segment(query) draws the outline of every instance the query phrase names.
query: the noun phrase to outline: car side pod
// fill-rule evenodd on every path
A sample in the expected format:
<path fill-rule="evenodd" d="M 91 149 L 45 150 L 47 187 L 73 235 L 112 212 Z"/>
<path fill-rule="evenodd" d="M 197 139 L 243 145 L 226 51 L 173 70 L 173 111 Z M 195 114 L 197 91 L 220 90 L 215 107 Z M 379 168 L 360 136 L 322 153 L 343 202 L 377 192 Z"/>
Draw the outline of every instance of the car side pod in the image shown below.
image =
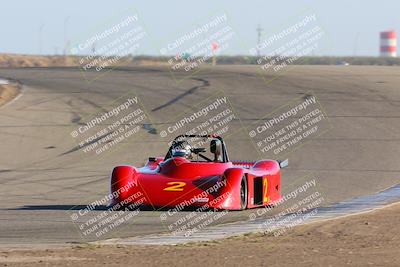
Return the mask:
<path fill-rule="evenodd" d="M 137 179 L 138 170 L 132 166 L 118 166 L 113 169 L 111 177 L 111 193 L 113 197 L 110 204 L 112 206 L 118 203 L 132 195 L 132 192 L 138 184 Z"/>
<path fill-rule="evenodd" d="M 225 186 L 221 188 L 219 196 L 220 200 L 215 207 L 219 209 L 230 210 L 242 210 L 243 208 L 241 204 L 240 192 L 241 188 L 242 179 L 245 179 L 245 175 L 242 168 L 230 168 L 225 170 L 224 174 L 222 176 L 222 181 L 226 181 Z"/>
<path fill-rule="evenodd" d="M 258 170 L 256 169 L 262 170 L 266 170 L 270 173 L 274 173 L 279 172 L 280 168 L 279 162 L 274 160 L 261 160 L 256 162 L 255 162 L 253 166 L 250 168 L 253 170 Z"/>
<path fill-rule="evenodd" d="M 281 200 L 281 168 L 287 166 L 288 160 L 285 160 L 284 164 L 281 165 L 281 161 L 271 160 L 260 160 L 255 163 L 251 168 L 252 174 L 255 176 L 249 177 L 254 184 L 250 186 L 253 193 L 254 201 L 254 206 L 267 205 L 271 205 L 271 203 L 275 203 Z"/>

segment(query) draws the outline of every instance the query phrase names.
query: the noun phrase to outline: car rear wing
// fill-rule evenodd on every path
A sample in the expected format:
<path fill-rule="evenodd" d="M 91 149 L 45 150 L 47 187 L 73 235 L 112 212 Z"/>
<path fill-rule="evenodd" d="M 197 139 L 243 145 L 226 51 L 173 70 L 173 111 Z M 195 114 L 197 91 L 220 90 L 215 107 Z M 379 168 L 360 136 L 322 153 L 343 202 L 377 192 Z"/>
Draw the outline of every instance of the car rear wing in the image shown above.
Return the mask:
<path fill-rule="evenodd" d="M 287 159 L 283 160 L 278 160 L 279 165 L 281 169 L 284 168 L 288 167 L 289 163 L 289 160 Z"/>

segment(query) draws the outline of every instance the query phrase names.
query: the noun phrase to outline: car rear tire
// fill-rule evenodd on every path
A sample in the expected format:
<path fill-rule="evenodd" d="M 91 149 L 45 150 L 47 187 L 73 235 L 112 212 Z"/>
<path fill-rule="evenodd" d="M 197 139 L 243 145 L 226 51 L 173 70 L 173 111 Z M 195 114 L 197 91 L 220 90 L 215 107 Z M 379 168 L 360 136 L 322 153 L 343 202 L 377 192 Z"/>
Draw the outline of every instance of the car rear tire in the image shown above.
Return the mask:
<path fill-rule="evenodd" d="M 244 174 L 241 181 L 240 194 L 241 210 L 245 210 L 247 208 L 248 190 L 247 184 L 247 180 L 245 175 Z"/>

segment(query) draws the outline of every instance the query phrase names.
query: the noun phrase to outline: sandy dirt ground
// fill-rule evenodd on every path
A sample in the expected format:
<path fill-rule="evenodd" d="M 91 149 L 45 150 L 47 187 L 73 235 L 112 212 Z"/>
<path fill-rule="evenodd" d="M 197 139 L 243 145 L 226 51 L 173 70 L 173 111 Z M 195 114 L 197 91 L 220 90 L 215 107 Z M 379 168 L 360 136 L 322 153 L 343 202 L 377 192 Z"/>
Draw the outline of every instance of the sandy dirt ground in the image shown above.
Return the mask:
<path fill-rule="evenodd" d="M 20 91 L 19 86 L 15 85 L 0 85 L 0 106 L 4 105 L 5 104 L 13 99 L 18 95 Z"/>
<path fill-rule="evenodd" d="M 82 265 L 87 267 L 100 265 L 109 266 L 346 266 L 400 266 L 399 250 L 400 244 L 400 228 L 398 224 L 400 220 L 400 203 L 396 203 L 385 208 L 362 214 L 297 227 L 279 236 L 255 234 L 211 242 L 197 243 L 175 246 L 111 246 L 77 245 L 70 248 L 50 249 L 0 250 L 0 266 L 71 266 Z"/>

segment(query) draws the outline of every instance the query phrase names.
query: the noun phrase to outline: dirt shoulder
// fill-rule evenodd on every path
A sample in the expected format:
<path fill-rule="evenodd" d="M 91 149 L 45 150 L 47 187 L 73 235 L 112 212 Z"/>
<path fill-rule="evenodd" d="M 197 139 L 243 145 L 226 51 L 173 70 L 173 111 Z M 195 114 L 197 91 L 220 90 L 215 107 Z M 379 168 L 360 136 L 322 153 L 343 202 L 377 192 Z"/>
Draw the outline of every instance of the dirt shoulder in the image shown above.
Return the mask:
<path fill-rule="evenodd" d="M 177 246 L 104 246 L 81 245 L 70 248 L 38 250 L 0 250 L 0 266 L 40 266 L 47 264 L 54 266 L 67 266 L 77 264 L 83 264 L 87 266 L 95 266 L 102 264 L 109 266 L 215 266 L 341 266 L 345 265 L 356 266 L 400 266 L 399 248 L 400 244 L 400 202 L 385 208 L 362 214 L 329 221 L 315 223 L 297 227 L 278 237 L 257 235 L 256 234 L 211 242 L 189 244 Z"/>
<path fill-rule="evenodd" d="M 20 93 L 20 85 L 15 83 L 10 83 L 12 84 L 0 85 L 0 107 L 13 99 Z"/>

